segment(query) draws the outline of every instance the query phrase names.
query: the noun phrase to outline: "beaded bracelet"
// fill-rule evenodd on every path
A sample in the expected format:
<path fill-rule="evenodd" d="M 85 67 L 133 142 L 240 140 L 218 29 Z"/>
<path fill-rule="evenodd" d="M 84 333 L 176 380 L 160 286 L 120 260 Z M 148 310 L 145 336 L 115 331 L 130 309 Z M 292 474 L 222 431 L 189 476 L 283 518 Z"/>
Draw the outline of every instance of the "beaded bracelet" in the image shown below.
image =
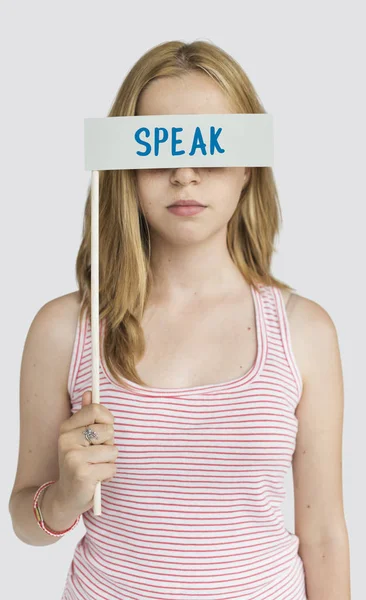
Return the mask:
<path fill-rule="evenodd" d="M 41 485 L 36 492 L 34 497 L 33 504 L 33 510 L 37 521 L 40 528 L 50 535 L 56 537 L 60 537 L 62 536 L 76 527 L 80 520 L 81 515 L 79 515 L 73 525 L 69 528 L 63 531 L 56 532 L 47 527 L 44 521 L 41 510 L 39 504 L 39 497 L 42 491 L 48 486 L 56 482 L 54 481 L 50 481 Z"/>

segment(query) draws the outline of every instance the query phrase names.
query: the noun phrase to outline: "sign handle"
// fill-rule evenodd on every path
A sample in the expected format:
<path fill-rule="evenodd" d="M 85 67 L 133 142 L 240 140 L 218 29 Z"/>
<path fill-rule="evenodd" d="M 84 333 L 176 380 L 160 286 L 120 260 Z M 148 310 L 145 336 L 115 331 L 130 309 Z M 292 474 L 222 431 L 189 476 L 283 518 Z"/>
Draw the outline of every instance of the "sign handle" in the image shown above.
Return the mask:
<path fill-rule="evenodd" d="M 99 295 L 99 170 L 92 170 L 91 198 L 91 325 L 92 347 L 92 403 L 100 403 L 99 390 Z M 101 502 L 101 482 L 98 481 L 95 488 L 93 511 L 95 515 L 102 515 Z"/>

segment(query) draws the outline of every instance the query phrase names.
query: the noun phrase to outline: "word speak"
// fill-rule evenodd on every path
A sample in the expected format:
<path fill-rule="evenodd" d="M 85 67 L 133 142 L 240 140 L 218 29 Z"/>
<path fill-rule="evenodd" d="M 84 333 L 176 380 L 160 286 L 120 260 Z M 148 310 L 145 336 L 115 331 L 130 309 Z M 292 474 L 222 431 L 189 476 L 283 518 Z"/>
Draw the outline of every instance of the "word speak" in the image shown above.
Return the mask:
<path fill-rule="evenodd" d="M 141 127 L 136 131 L 134 136 L 136 141 L 140 144 L 146 147 L 145 151 L 138 150 L 136 153 L 140 156 L 148 156 L 151 152 L 153 147 L 155 156 L 159 155 L 160 146 L 170 142 L 171 146 L 171 155 L 174 156 L 185 154 L 186 150 L 177 150 L 177 145 L 183 143 L 183 140 L 177 138 L 177 133 L 184 130 L 182 127 L 172 127 L 170 135 L 167 129 L 163 127 L 155 127 L 153 133 L 153 140 L 152 144 L 140 137 L 144 134 L 147 139 L 152 135 L 148 127 Z M 202 155 L 207 155 L 206 144 L 200 127 L 196 127 L 190 147 L 189 156 L 193 156 L 196 152 L 200 151 Z M 223 153 L 226 151 L 218 144 L 218 137 L 222 131 L 222 127 L 215 131 L 215 127 L 211 126 L 209 138 L 209 154 L 212 155 L 216 152 Z"/>

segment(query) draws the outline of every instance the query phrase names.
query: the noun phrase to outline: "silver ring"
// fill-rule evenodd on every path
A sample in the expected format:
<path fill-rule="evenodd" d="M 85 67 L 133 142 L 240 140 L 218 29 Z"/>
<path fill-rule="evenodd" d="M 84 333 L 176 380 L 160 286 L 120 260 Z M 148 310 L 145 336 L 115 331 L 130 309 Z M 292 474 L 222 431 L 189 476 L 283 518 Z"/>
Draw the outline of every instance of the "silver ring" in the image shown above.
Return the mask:
<path fill-rule="evenodd" d="M 92 439 L 98 439 L 98 435 L 97 432 L 96 432 L 89 427 L 88 427 L 82 432 L 85 438 L 89 443 L 90 444 Z"/>

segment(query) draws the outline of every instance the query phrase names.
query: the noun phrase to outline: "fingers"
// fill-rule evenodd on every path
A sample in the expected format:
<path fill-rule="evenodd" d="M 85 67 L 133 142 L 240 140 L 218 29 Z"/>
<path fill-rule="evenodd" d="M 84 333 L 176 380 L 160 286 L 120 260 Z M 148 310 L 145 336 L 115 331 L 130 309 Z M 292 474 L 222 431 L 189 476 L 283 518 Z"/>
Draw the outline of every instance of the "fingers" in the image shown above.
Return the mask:
<path fill-rule="evenodd" d="M 89 442 L 86 438 L 83 432 L 85 431 L 86 427 L 78 428 L 74 430 L 79 444 L 83 446 L 95 445 L 104 444 L 114 444 L 114 428 L 112 424 L 105 424 L 107 423 L 99 424 L 95 423 L 89 426 L 97 435 L 97 437 L 91 437 Z"/>
<path fill-rule="evenodd" d="M 94 446 L 90 446 L 83 451 L 83 455 L 89 463 L 95 463 L 93 464 L 102 463 L 115 463 L 118 455 L 118 450 L 117 446 L 111 446 L 103 445 L 98 447 Z"/>
<path fill-rule="evenodd" d="M 93 424 L 90 428 L 97 434 L 98 438 L 91 438 L 89 443 L 83 432 L 84 432 L 87 426 L 83 426 L 72 430 L 60 432 L 59 439 L 59 446 L 60 450 L 65 452 L 69 447 L 86 447 L 103 444 L 108 445 L 114 445 L 114 429 L 112 424 Z"/>
<path fill-rule="evenodd" d="M 91 403 L 91 404 L 82 406 L 82 408 L 62 423 L 60 429 L 60 434 L 80 427 L 90 426 L 92 424 L 114 424 L 114 416 L 106 407 L 98 403 Z"/>

